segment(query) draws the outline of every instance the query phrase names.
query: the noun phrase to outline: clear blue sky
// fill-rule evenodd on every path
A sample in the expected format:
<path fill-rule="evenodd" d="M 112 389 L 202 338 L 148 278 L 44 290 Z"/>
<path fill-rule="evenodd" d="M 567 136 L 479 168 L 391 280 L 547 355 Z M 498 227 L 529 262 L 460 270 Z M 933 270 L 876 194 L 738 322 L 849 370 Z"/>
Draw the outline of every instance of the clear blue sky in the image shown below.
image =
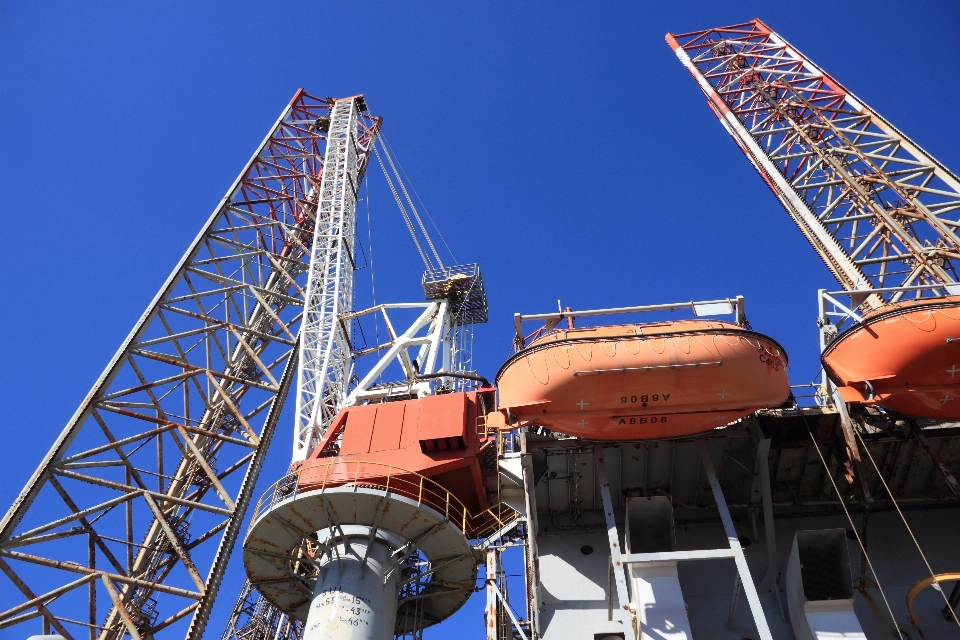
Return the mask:
<path fill-rule="evenodd" d="M 745 295 L 752 326 L 782 342 L 790 356 L 793 383 L 808 382 L 817 375 L 815 289 L 836 283 L 704 103 L 703 95 L 663 41 L 663 34 L 736 23 L 758 16 L 954 171 L 960 170 L 960 11 L 953 1 L 525 3 L 133 2 L 0 1 L 0 208 L 6 221 L 0 258 L 0 352 L 3 362 L 0 468 L 0 508 L 4 511 L 298 86 L 323 97 L 365 93 L 372 112 L 384 115 L 384 131 L 459 260 L 481 263 L 490 303 L 490 323 L 477 330 L 476 361 L 481 372 L 491 377 L 510 350 L 513 313 L 551 311 L 558 299 L 578 309 Z M 369 172 L 379 299 L 417 299 L 420 265 L 377 171 Z M 442 630 L 480 639 L 482 603 L 475 599 Z M 243 570 L 232 564 L 207 636 L 218 636 Z M 261 480 L 268 483 L 287 466 L 290 411 Z"/>

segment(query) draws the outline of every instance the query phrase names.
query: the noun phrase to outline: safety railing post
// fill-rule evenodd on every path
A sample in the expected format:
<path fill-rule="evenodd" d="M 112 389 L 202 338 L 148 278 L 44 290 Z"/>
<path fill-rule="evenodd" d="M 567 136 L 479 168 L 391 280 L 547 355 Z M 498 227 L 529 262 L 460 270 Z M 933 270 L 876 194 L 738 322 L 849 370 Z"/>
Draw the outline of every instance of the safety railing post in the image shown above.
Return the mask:
<path fill-rule="evenodd" d="M 359 484 L 361 475 L 370 476 L 370 481 L 364 481 L 364 485 L 403 495 L 413 499 L 415 494 L 417 505 L 427 505 L 442 512 L 446 520 L 455 524 L 459 522 L 460 528 L 465 535 L 476 537 L 489 530 L 495 530 L 512 520 L 499 517 L 491 508 L 475 513 L 466 507 L 455 495 L 433 480 L 418 473 L 383 463 L 366 461 L 347 461 L 299 468 L 287 474 L 265 491 L 256 504 L 251 525 L 266 511 L 271 509 L 287 499 L 299 495 L 304 472 L 309 470 L 312 474 L 311 491 L 319 491 L 351 484 Z M 355 465 L 352 482 L 350 478 L 349 467 L 350 462 Z M 317 478 L 321 465 L 323 469 L 322 478 Z M 400 472 L 398 476 L 394 477 L 394 471 Z M 296 486 L 290 487 L 292 481 Z"/>

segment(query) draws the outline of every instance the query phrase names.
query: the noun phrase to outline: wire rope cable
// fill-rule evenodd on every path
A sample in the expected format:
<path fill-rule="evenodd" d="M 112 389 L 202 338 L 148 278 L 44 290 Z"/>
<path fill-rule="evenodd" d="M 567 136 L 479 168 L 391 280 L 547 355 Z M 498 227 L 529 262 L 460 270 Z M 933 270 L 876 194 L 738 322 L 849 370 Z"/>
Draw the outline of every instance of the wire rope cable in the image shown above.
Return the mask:
<path fill-rule="evenodd" d="M 918 551 L 928 571 L 933 578 L 936 579 L 936 575 L 929 562 L 898 504 L 881 473 L 866 444 L 858 430 L 854 429 L 854 432 L 859 439 L 879 478 L 890 498 L 907 531 Z M 937 589 L 951 613 L 954 621 L 960 627 L 960 622 L 956 613 L 950 605 L 949 600 L 942 588 Z"/>
<path fill-rule="evenodd" d="M 801 413 L 804 424 L 811 438 L 811 441 L 822 463 L 828 478 L 829 478 L 843 510 L 860 547 L 864 558 L 873 576 L 879 592 L 886 608 L 894 625 L 897 636 L 900 640 L 905 640 L 894 615 L 891 607 L 883 589 L 880 583 L 878 575 L 870 559 L 865 546 L 855 525 L 827 463 L 814 437 L 814 435 L 807 422 L 806 416 Z"/>
<path fill-rule="evenodd" d="M 413 192 L 424 211 L 425 214 L 440 238 L 444 246 L 455 264 L 459 263 L 438 226 L 430 214 L 428 209 L 417 191 L 415 186 L 406 173 L 399 158 L 389 145 L 385 137 L 381 133 L 380 137 L 383 141 L 385 146 L 390 148 L 392 154 L 396 159 L 397 165 Z"/>
<path fill-rule="evenodd" d="M 400 175 L 393 160 L 393 154 L 384 140 L 384 154 L 393 171 L 395 178 L 409 205 L 411 213 L 416 221 L 430 249 L 441 270 L 444 266 L 428 232 L 423 223 Z"/>
<path fill-rule="evenodd" d="M 376 144 L 376 139 L 372 145 L 376 157 L 396 202 L 400 210 L 405 223 L 420 255 L 427 269 L 431 270 L 434 268 L 420 243 L 415 230 L 411 222 L 408 214 L 398 193 L 391 177 L 384 164 Z"/>
<path fill-rule="evenodd" d="M 365 200 L 367 219 L 368 248 L 370 255 L 369 261 L 370 265 L 371 287 L 372 303 L 373 307 L 377 307 L 377 299 L 375 281 L 374 252 L 372 240 L 372 229 L 371 224 L 370 201 L 369 182 L 365 182 Z M 376 313 L 374 313 L 375 331 L 375 344 L 379 346 L 379 321 Z M 382 384 L 382 373 L 378 380 L 378 384 Z"/>

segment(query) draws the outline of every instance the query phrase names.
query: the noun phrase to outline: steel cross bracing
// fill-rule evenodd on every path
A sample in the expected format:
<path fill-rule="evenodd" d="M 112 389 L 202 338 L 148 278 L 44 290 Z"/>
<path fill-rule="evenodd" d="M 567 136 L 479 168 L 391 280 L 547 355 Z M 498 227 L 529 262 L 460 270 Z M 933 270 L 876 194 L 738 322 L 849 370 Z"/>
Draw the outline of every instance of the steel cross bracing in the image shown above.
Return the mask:
<path fill-rule="evenodd" d="M 0 606 L 0 628 L 24 637 L 43 630 L 71 638 L 145 638 L 167 629 L 173 634 L 200 639 L 295 368 L 298 339 L 326 144 L 323 125 L 335 101 L 316 99 L 300 91 L 292 100 L 67 425 L 0 524 L 0 570 L 4 575 L 4 601 Z M 375 133 L 380 119 L 365 118 L 366 130 Z"/>
<path fill-rule="evenodd" d="M 677 35 L 667 34 L 667 41 L 706 94 L 709 106 L 757 169 L 845 289 L 861 289 L 957 283 L 958 277 L 955 260 L 960 260 L 960 179 L 757 19 L 747 23 Z M 902 298 L 903 291 L 873 294 L 865 301 L 870 308 Z M 957 289 L 940 285 L 915 295 L 942 295 Z"/>
<path fill-rule="evenodd" d="M 236 638 L 247 640 L 267 639 L 272 640 L 299 640 L 302 636 L 303 622 L 295 620 L 279 611 L 264 598 L 260 594 L 249 581 L 244 581 L 236 603 L 220 640 L 230 640 Z"/>
<path fill-rule="evenodd" d="M 305 460 L 327 426 L 336 415 L 346 394 L 351 360 L 350 323 L 341 321 L 341 314 L 352 312 L 353 289 L 355 218 L 357 192 L 369 151 L 379 127 L 363 126 L 360 117 L 362 100 L 350 98 L 335 101 L 330 111 L 326 158 L 319 193 L 319 199 L 306 296 L 307 304 L 301 337 L 302 341 L 298 371 L 296 421 L 293 450 L 293 461 Z"/>

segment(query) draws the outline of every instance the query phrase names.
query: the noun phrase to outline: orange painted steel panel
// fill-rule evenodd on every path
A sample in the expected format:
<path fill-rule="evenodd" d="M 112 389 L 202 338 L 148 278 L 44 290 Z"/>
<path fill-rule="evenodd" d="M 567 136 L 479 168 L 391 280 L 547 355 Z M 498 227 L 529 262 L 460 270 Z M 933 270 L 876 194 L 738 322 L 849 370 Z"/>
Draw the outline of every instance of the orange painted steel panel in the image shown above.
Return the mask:
<path fill-rule="evenodd" d="M 558 432 L 590 439 L 621 440 L 664 438 L 701 432 L 723 425 L 763 408 L 781 405 L 789 396 L 785 352 L 773 339 L 727 322 L 687 320 L 675 322 L 594 327 L 556 331 L 537 339 L 509 359 L 497 375 L 500 406 L 525 423 L 539 424 Z"/>
<path fill-rule="evenodd" d="M 832 380 L 837 383 L 845 400 L 879 405 L 907 415 L 937 419 L 960 419 L 960 302 L 960 295 L 946 298 L 914 300 L 892 304 L 865 315 L 862 321 L 842 333 L 828 346 L 822 358 L 825 369 Z"/>
<path fill-rule="evenodd" d="M 407 402 L 404 414 L 404 418 L 398 449 L 404 449 L 418 444 L 418 436 L 420 413 L 420 402 Z"/>
<path fill-rule="evenodd" d="M 430 411 L 423 414 L 420 421 L 418 431 L 418 437 L 422 451 L 427 452 L 452 450 L 465 448 L 469 431 L 475 431 L 475 427 L 470 428 L 475 421 L 469 418 L 477 412 L 468 410 L 467 396 L 463 394 L 450 394 L 436 397 L 432 400 Z"/>
<path fill-rule="evenodd" d="M 348 418 L 348 425 L 345 429 L 341 449 L 341 454 L 365 453 L 370 450 L 371 439 L 375 423 L 376 415 L 379 405 L 365 405 L 350 411 Z"/>
<path fill-rule="evenodd" d="M 332 446 L 337 434 L 328 432 L 328 437 L 303 464 L 298 483 L 300 490 L 311 490 L 317 487 L 380 481 L 383 468 L 396 467 L 435 480 L 469 508 L 483 510 L 490 506 L 487 496 L 487 475 L 496 474 L 496 469 L 483 470 L 481 459 L 490 448 L 496 446 L 495 440 L 477 432 L 477 417 L 482 411 L 481 392 L 468 392 L 344 408 L 331 425 L 332 429 L 341 424 L 343 428 L 343 438 L 339 451 Z M 425 440 L 432 442 L 443 441 L 443 445 L 425 449 L 421 444 Z M 448 440 L 460 439 L 459 448 L 450 447 Z M 493 394 L 493 388 L 486 388 L 482 393 Z M 319 461 L 329 463 L 318 467 L 312 464 Z"/>
<path fill-rule="evenodd" d="M 405 413 L 406 403 L 396 402 L 379 404 L 378 406 L 370 448 L 370 451 L 398 450 L 405 419 Z"/>
<path fill-rule="evenodd" d="M 430 411 L 424 412 L 421 417 L 418 429 L 418 440 L 425 440 L 452 437 L 463 437 L 467 427 L 467 398 L 466 394 L 457 393 L 432 397 L 430 403 Z"/>

